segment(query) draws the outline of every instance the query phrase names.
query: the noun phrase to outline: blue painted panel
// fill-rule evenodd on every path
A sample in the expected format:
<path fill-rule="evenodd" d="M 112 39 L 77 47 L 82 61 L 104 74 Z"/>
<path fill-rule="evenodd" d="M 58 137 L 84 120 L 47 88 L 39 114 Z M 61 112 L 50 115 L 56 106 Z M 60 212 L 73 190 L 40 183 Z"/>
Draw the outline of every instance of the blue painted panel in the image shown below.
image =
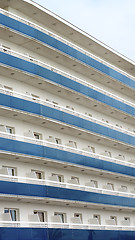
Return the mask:
<path fill-rule="evenodd" d="M 72 229 L 67 229 L 43 228 L 8 228 L 0 227 L 0 239 L 3 240 L 106 240 L 134 240 L 135 238 L 135 232 L 133 231 L 123 231 L 103 230 L 92 230 Z"/>
<path fill-rule="evenodd" d="M 90 157 L 77 154 L 52 148 L 47 147 L 29 143 L 8 139 L 2 138 L 0 138 L 0 150 L 17 153 L 46 158 L 59 161 L 60 162 L 65 162 L 94 168 L 112 172 L 126 175 L 135 177 L 135 168 L 130 167 L 102 160 Z"/>
<path fill-rule="evenodd" d="M 81 118 L 52 108 L 36 103 L 18 98 L 0 93 L 0 105 L 1 105 L 19 110 L 27 112 L 34 113 L 34 114 L 57 120 L 60 122 L 68 124 L 72 126 L 78 127 L 86 130 L 92 132 L 105 136 L 105 137 L 120 141 L 126 143 L 130 144 L 134 146 L 135 146 L 135 137 L 126 134 L 115 130 L 87 120 Z"/>
<path fill-rule="evenodd" d="M 73 58 L 78 60 L 83 63 L 88 65 L 93 68 L 119 81 L 130 87 L 135 88 L 135 81 L 127 77 L 113 69 L 112 69 L 104 64 L 97 61 L 98 60 L 93 59 L 90 57 L 69 46 L 50 36 L 32 27 L 18 21 L 2 14 L 0 14 L 0 22 L 1 24 L 14 30 L 25 35 L 35 39 L 47 45 L 52 47 L 61 52 L 69 56 L 69 57 L 73 57 Z"/>
<path fill-rule="evenodd" d="M 4 181 L 0 181 L 0 194 L 8 194 L 20 196 L 27 196 L 45 198 L 57 199 L 64 200 L 77 201 L 81 202 L 92 203 L 108 205 L 124 207 L 130 207 L 134 208 L 135 207 L 135 203 L 134 198 L 125 197 L 110 195 L 97 193 L 84 191 L 79 190 L 69 189 L 57 187 L 47 186 L 32 184 L 21 183 Z"/>
<path fill-rule="evenodd" d="M 1 63 L 20 70 L 31 74 L 34 75 L 42 77 L 49 80 L 50 81 L 61 85 L 72 90 L 80 93 L 86 96 L 94 99 L 98 101 L 108 105 L 119 110 L 127 113 L 131 115 L 135 116 L 135 108 L 132 107 L 128 105 L 110 97 L 103 94 L 95 90 L 81 84 L 63 76 L 59 74 L 42 67 L 35 64 L 7 54 L 2 52 L 0 52 L 0 61 Z"/>

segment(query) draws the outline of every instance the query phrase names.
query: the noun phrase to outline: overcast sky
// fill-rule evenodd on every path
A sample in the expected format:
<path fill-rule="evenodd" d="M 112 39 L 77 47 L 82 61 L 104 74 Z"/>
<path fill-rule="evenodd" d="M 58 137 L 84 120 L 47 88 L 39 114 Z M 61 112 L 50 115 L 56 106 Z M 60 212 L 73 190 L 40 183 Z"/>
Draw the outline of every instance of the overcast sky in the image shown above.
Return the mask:
<path fill-rule="evenodd" d="M 135 0 L 33 0 L 36 2 L 55 13 L 61 17 L 85 31 L 94 37 L 116 50 L 122 54 L 135 61 Z"/>

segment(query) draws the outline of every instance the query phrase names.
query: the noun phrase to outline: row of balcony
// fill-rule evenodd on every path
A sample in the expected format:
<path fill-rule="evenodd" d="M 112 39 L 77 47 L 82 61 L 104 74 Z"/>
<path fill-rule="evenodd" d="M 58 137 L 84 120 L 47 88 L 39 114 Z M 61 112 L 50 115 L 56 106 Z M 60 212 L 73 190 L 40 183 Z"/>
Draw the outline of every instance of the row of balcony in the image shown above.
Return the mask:
<path fill-rule="evenodd" d="M 64 107 L 56 103 L 56 104 L 52 102 L 45 100 L 42 99 L 38 97 L 34 96 L 29 92 L 26 93 L 28 94 L 23 94 L 12 90 L 6 89 L 1 85 L 0 88 L 0 93 L 8 94 L 8 95 L 12 96 L 26 100 L 27 100 L 38 103 L 43 105 L 48 106 L 55 109 L 71 114 L 84 119 L 91 121 L 95 123 L 100 124 L 107 127 L 124 133 L 135 137 L 135 130 L 133 129 L 129 131 L 129 130 L 123 128 L 109 123 L 98 119 L 83 113 L 75 111 L 72 107 Z"/>
<path fill-rule="evenodd" d="M 19 154 L 26 154 L 32 156 L 45 158 L 63 162 L 63 161 L 70 164 L 76 164 L 82 166 L 95 168 L 100 170 L 107 171 L 119 174 L 123 174 L 129 176 L 135 177 L 135 164 L 131 162 L 122 161 L 118 159 L 93 153 L 87 150 L 77 149 L 74 147 L 58 144 L 54 142 L 37 139 L 37 137 L 33 135 L 33 138 L 8 133 L 3 131 L 4 132 L 0 132 L 0 147 L 1 151 L 11 152 Z M 4 127 L 3 125 L 3 129 L 5 129 Z"/>
<path fill-rule="evenodd" d="M 131 198 L 135 198 L 135 189 L 133 189 L 130 193 L 125 185 L 120 187 L 116 190 L 114 190 L 114 185 L 110 183 L 103 186 L 103 188 L 100 188 L 94 186 L 98 183 L 97 182 L 93 180 L 93 181 L 86 182 L 85 185 L 80 185 L 79 182 L 79 178 L 75 177 L 73 177 L 67 182 L 63 182 L 62 179 L 62 175 L 52 174 L 49 178 L 52 180 L 47 180 L 42 178 L 42 172 L 38 171 L 34 171 L 27 173 L 28 174 L 26 175 L 30 177 L 24 177 L 8 175 L 5 175 L 7 169 L 3 168 L 1 169 L 0 170 L 1 174 L 0 175 L 0 181 L 4 181 L 15 182 L 33 184 L 47 186 L 62 187 L 60 188 L 74 189 L 83 191 L 94 192 L 102 194 L 107 194 L 111 195 L 127 197 Z"/>
<path fill-rule="evenodd" d="M 1 51 L 14 56 L 30 62 L 32 62 L 38 65 L 48 69 L 49 70 L 61 75 L 74 81 L 90 88 L 101 93 L 102 93 L 107 96 L 115 99 L 132 107 L 135 108 L 135 104 L 131 102 L 120 97 L 119 96 L 105 90 L 94 85 L 83 80 L 61 70 L 43 62 L 28 55 L 29 54 L 25 55 L 23 54 L 12 50 L 8 47 L 1 45 L 0 47 L 0 51 Z"/>
<path fill-rule="evenodd" d="M 112 152 L 106 151 L 105 151 L 100 154 L 99 154 L 95 152 L 95 148 L 90 146 L 86 146 L 85 148 L 81 149 L 77 147 L 77 142 L 75 142 L 71 140 L 65 145 L 62 144 L 62 140 L 60 138 L 56 138 L 52 136 L 48 136 L 50 137 L 46 140 L 42 140 L 43 136 L 41 133 L 39 133 L 29 130 L 29 131 L 24 133 L 24 136 L 22 136 L 15 134 L 15 128 L 10 126 L 11 127 L 7 127 L 3 125 L 0 125 L 0 136 L 2 137 L 19 140 L 20 141 L 24 141 L 36 144 L 40 144 L 46 146 L 52 147 L 61 150 L 72 152 L 74 153 L 83 155 L 93 157 L 97 159 L 101 159 L 103 160 L 112 162 L 120 164 L 127 166 L 135 167 L 135 159 L 132 159 L 132 158 L 127 161 L 126 162 L 125 156 L 120 154 L 114 158 L 111 153 Z"/>
<path fill-rule="evenodd" d="M 25 115 L 27 113 L 26 117 L 34 113 L 34 117 L 38 118 L 38 117 L 42 116 L 49 121 L 53 119 L 53 121 L 56 125 L 56 122 L 61 125 L 64 126 L 69 126 L 73 128 L 74 129 L 75 128 L 80 131 L 84 131 L 92 135 L 96 135 L 101 138 L 106 139 L 111 142 L 114 141 L 118 142 L 126 147 L 126 145 L 134 147 L 135 145 L 135 138 L 133 133 L 133 136 L 116 130 L 111 128 L 108 128 L 108 126 L 102 126 L 102 125 L 89 120 L 86 120 L 82 118 L 72 114 L 72 115 L 63 111 L 44 105 L 39 104 L 31 101 L 23 100 L 22 98 L 18 98 L 5 94 L 0 93 L 0 97 L 1 105 L 6 108 L 6 111 L 8 111 L 7 107 L 11 110 L 19 111 L 22 115 L 24 111 Z"/>
<path fill-rule="evenodd" d="M 66 47 L 67 46 L 72 53 L 71 52 L 71 56 L 89 65 L 90 65 L 88 59 L 90 60 L 91 58 L 91 64 L 93 68 L 95 66 L 96 69 L 106 74 L 115 78 L 115 76 L 118 77 L 118 81 L 119 79 L 119 78 L 126 84 L 128 85 L 129 79 L 131 80 L 131 79 L 135 80 L 135 79 L 132 75 L 128 74 L 120 69 L 114 66 L 98 57 L 87 51 L 65 39 L 42 27 L 28 20 L 18 16 L 10 12 L 0 9 L 0 13 L 3 15 L 4 15 L 9 18 L 9 17 L 32 28 L 36 29 L 42 33 L 43 34 L 44 32 L 44 40 L 43 38 L 39 39 L 41 42 L 45 42 L 45 36 L 48 36 L 50 40 L 50 45 L 48 40 L 46 43 L 52 47 L 51 38 L 56 39 L 57 43 L 63 43 L 62 50 L 59 46 L 59 48 L 54 45 L 53 47 L 57 48 L 63 52 L 64 52 L 64 47 Z M 12 27 L 11 20 L 10 18 L 10 25 L 8 26 Z M 31 30 L 26 34 L 30 35 Z M 16 24 L 14 21 L 14 29 Z M 18 29 L 19 33 L 21 30 L 22 29 Z M 73 51 L 74 49 L 74 55 L 73 53 L 72 49 Z M 126 77 L 124 80 L 124 75 Z M 67 54 L 67 50 L 65 53 Z M 128 80 L 128 82 L 126 81 L 125 80 Z M 60 45 L 59 44 L 55 44 L 58 45 Z M 80 52 L 80 56 L 79 55 Z M 85 59 L 86 57 L 86 61 Z"/>
<path fill-rule="evenodd" d="M 44 203 L 49 200 L 50 201 L 55 203 L 57 201 L 61 206 L 61 202 L 65 203 L 66 204 L 77 204 L 81 206 L 86 205 L 90 206 L 94 204 L 94 206 L 102 207 L 104 204 L 106 207 L 118 209 L 119 208 L 134 209 L 135 207 L 135 202 L 133 197 L 129 197 L 106 194 L 89 191 L 78 190 L 70 188 L 59 187 L 47 185 L 33 184 L 16 182 L 8 181 L 0 181 L 0 193 L 1 197 L 3 196 L 8 199 L 11 197 L 15 199 L 20 198 L 21 201 L 26 201 L 27 198 L 30 201 L 34 200 L 37 204 L 40 200 L 43 204 Z"/>

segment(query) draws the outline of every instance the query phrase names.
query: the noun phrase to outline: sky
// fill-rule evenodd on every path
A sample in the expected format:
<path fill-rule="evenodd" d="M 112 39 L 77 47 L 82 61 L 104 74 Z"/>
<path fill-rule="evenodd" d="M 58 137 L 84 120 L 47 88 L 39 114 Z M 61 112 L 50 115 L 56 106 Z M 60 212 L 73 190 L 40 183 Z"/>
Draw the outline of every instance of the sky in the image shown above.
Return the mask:
<path fill-rule="evenodd" d="M 101 41 L 110 47 L 114 49 L 125 56 L 135 61 L 135 0 L 34 0 L 34 1 L 48 9 L 71 23 L 90 34 L 92 36 Z"/>

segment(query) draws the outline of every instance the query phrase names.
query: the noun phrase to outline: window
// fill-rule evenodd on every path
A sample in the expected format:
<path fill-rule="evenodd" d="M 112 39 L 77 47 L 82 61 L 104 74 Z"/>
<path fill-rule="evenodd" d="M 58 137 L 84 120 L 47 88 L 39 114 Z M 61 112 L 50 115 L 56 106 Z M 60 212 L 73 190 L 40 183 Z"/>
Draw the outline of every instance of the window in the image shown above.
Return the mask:
<path fill-rule="evenodd" d="M 82 224 L 82 214 L 80 213 L 74 213 L 74 217 L 79 219 Z"/>
<path fill-rule="evenodd" d="M 36 94 L 31 94 L 33 100 L 35 100 L 39 99 L 39 96 L 35 95 Z"/>
<path fill-rule="evenodd" d="M 9 176 L 16 176 L 17 171 L 16 168 L 13 167 L 3 166 L 3 168 L 6 168 Z"/>
<path fill-rule="evenodd" d="M 5 208 L 4 211 L 5 214 L 8 214 L 8 212 L 10 216 L 12 221 L 18 221 L 19 219 L 19 211 L 20 210 L 16 209 Z"/>
<path fill-rule="evenodd" d="M 34 61 L 35 60 L 33 56 L 29 55 L 28 56 L 30 61 Z"/>
<path fill-rule="evenodd" d="M 101 222 L 100 215 L 98 215 L 94 214 L 93 217 L 93 218 L 98 220 L 97 221 L 100 225 Z"/>
<path fill-rule="evenodd" d="M 119 158 L 124 160 L 125 158 L 125 156 L 120 154 L 119 155 L 118 154 Z"/>
<path fill-rule="evenodd" d="M 65 223 L 66 221 L 66 214 L 64 213 L 56 212 L 55 211 L 54 216 L 59 216 L 62 223 Z"/>
<path fill-rule="evenodd" d="M 1 46 L 3 47 L 5 52 L 9 50 L 11 50 L 11 48 L 4 45 Z M 5 50 L 5 48 L 6 48 L 6 49 Z"/>
<path fill-rule="evenodd" d="M 53 173 L 52 172 L 52 176 L 56 176 L 56 177 L 59 183 L 60 182 L 64 182 L 64 176 L 62 175 L 57 174 Z"/>
<path fill-rule="evenodd" d="M 31 170 L 31 172 L 34 172 L 38 180 L 39 179 L 44 179 L 44 175 L 43 172 L 35 170 Z"/>
<path fill-rule="evenodd" d="M 122 128 L 122 126 L 118 124 L 116 124 L 117 127 Z"/>
<path fill-rule="evenodd" d="M 47 213 L 43 211 L 40 211 L 34 210 L 34 214 L 37 214 L 38 217 L 40 222 L 46 222 L 47 220 Z"/>
<path fill-rule="evenodd" d="M 41 140 L 42 138 L 42 134 L 34 132 L 34 138 L 38 140 Z"/>
<path fill-rule="evenodd" d="M 110 183 L 107 183 L 108 189 L 113 190 L 114 190 L 114 184 Z"/>
<path fill-rule="evenodd" d="M 121 185 L 121 189 L 124 191 L 127 191 L 127 186 Z"/>
<path fill-rule="evenodd" d="M 61 139 L 57 138 L 55 138 L 56 143 L 58 144 L 62 144 L 62 143 Z"/>
<path fill-rule="evenodd" d="M 115 216 L 110 216 L 110 219 L 114 221 L 115 225 L 117 225 L 117 217 Z"/>
<path fill-rule="evenodd" d="M 7 94 L 12 95 L 12 92 L 10 92 L 14 90 L 10 87 L 4 85 L 4 89 Z M 7 90 L 7 91 L 6 92 L 6 90 Z"/>
<path fill-rule="evenodd" d="M 98 187 L 98 182 L 95 180 L 91 180 L 92 186 L 96 188 Z"/>
<path fill-rule="evenodd" d="M 108 156 L 111 157 L 111 152 L 106 150 L 105 149 L 105 154 L 106 152 Z"/>
<path fill-rule="evenodd" d="M 91 146 L 88 146 L 88 148 L 91 152 L 95 153 L 95 147 Z"/>
<path fill-rule="evenodd" d="M 73 141 L 69 140 L 69 145 L 72 147 L 77 148 L 77 143 Z"/>
<path fill-rule="evenodd" d="M 109 123 L 109 121 L 108 120 L 102 119 L 103 122 Z"/>
<path fill-rule="evenodd" d="M 75 184 L 79 184 L 79 178 L 77 177 L 71 176 L 71 180 L 73 180 Z"/>
<path fill-rule="evenodd" d="M 14 134 L 15 132 L 13 127 L 7 126 L 6 127 L 6 132 L 10 134 Z"/>
<path fill-rule="evenodd" d="M 84 113 L 90 117 L 92 117 L 92 114 L 86 112 Z"/>
<path fill-rule="evenodd" d="M 126 223 L 129 224 L 130 222 L 130 218 L 128 217 L 124 217 L 124 221 L 128 222 Z"/>
<path fill-rule="evenodd" d="M 74 110 L 74 108 L 68 105 L 65 107 L 72 110 Z"/>
<path fill-rule="evenodd" d="M 54 101 L 52 101 L 52 102 L 54 106 L 57 105 L 58 105 L 58 103 Z"/>

